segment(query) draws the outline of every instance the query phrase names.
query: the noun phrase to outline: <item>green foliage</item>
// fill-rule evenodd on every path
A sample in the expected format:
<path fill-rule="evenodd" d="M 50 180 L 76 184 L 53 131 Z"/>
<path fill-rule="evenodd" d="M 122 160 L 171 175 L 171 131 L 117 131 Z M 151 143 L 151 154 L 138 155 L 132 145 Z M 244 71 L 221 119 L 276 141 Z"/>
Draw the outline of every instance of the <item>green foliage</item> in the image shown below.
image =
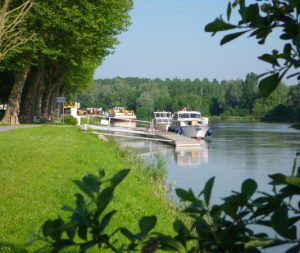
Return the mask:
<path fill-rule="evenodd" d="M 64 123 L 68 125 L 76 125 L 77 123 L 77 119 L 70 115 L 65 115 L 64 118 Z"/>
<path fill-rule="evenodd" d="M 124 227 L 120 227 L 111 234 L 104 233 L 111 219 L 117 214 L 117 210 L 106 210 L 113 197 L 114 188 L 127 176 L 129 170 L 121 170 L 110 179 L 105 181 L 103 171 L 99 171 L 99 176 L 87 175 L 80 181 L 74 181 L 84 194 L 88 201 L 80 194 L 76 194 L 76 208 L 66 206 L 62 208 L 72 214 L 68 221 L 58 218 L 54 220 L 49 220 L 44 223 L 41 230 L 42 235 L 36 236 L 35 240 L 42 240 L 48 244 L 52 252 L 58 252 L 63 249 L 72 246 L 80 247 L 80 252 L 85 252 L 90 248 L 97 245 L 99 250 L 109 249 L 113 252 L 131 252 L 136 251 L 145 252 L 166 251 L 199 253 L 206 252 L 216 253 L 221 252 L 255 252 L 260 253 L 263 249 L 286 244 L 288 249 L 284 252 L 297 252 L 300 248 L 300 241 L 297 234 L 298 230 L 296 225 L 300 220 L 300 203 L 299 199 L 300 193 L 300 166 L 297 167 L 297 158 L 300 154 L 298 152 L 294 162 L 291 176 L 276 174 L 270 175 L 272 188 L 272 193 L 257 192 L 258 184 L 252 179 L 248 179 L 243 182 L 239 192 L 234 192 L 217 205 L 210 203 L 211 196 L 214 183 L 214 177 L 208 180 L 200 194 L 196 195 L 190 190 L 176 189 L 176 194 L 185 205 L 182 211 L 188 218 L 188 222 L 177 219 L 173 224 L 175 236 L 153 231 L 157 223 L 157 218 L 153 216 L 145 216 L 138 220 L 139 232 L 135 233 Z M 270 234 L 257 232 L 259 226 L 273 230 Z M 118 239 L 119 233 L 126 237 L 129 242 L 119 244 Z"/>
<path fill-rule="evenodd" d="M 270 53 L 266 53 L 260 56 L 259 59 L 272 65 L 272 70 L 265 73 L 259 76 L 264 78 L 260 80 L 259 86 L 260 94 L 265 97 L 272 93 L 279 84 L 283 77 L 293 68 L 296 72 L 287 76 L 288 78 L 296 76 L 300 80 L 300 73 L 297 68 L 299 68 L 300 52 L 299 21 L 299 1 L 294 0 L 290 1 L 286 0 L 282 1 L 263 1 L 257 0 L 247 5 L 245 0 L 233 0 L 228 3 L 227 12 L 227 22 L 221 17 L 217 18 L 212 22 L 206 25 L 205 31 L 214 35 L 218 32 L 229 31 L 233 30 L 235 32 L 225 35 L 221 40 L 220 44 L 223 45 L 245 34 L 256 39 L 259 44 L 264 44 L 267 38 L 270 34 L 279 32 L 280 37 L 285 43 L 281 52 L 274 50 Z M 238 12 L 239 18 L 235 24 L 230 22 L 232 9 L 239 8 Z"/>

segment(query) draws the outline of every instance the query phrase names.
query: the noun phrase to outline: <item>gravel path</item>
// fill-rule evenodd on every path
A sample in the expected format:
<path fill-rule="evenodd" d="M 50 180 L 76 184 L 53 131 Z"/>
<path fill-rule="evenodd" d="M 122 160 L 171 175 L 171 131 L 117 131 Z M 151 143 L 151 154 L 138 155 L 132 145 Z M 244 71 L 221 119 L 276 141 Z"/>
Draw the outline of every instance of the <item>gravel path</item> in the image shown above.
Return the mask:
<path fill-rule="evenodd" d="M 29 128 L 38 127 L 41 125 L 21 125 L 17 126 L 6 126 L 0 127 L 0 132 L 8 131 L 10 130 L 24 128 Z"/>

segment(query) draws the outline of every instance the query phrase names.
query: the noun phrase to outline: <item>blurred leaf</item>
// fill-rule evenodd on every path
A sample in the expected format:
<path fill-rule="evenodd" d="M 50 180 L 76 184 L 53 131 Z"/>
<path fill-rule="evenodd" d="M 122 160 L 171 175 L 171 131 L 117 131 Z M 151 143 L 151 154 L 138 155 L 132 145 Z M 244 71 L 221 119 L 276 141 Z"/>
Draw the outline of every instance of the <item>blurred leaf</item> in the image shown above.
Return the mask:
<path fill-rule="evenodd" d="M 273 180 L 270 183 L 270 184 L 275 185 L 279 185 L 286 184 L 287 182 L 287 176 L 283 174 L 279 173 L 276 173 L 268 176 Z"/>
<path fill-rule="evenodd" d="M 247 198 L 249 198 L 256 192 L 257 186 L 257 182 L 252 179 L 248 179 L 244 181 L 242 185 L 242 189 L 241 190 L 242 194 L 247 196 Z"/>
<path fill-rule="evenodd" d="M 225 213 L 233 218 L 236 218 L 237 215 L 238 205 L 237 205 L 230 201 L 225 201 L 224 205 L 223 203 L 223 208 Z"/>
<path fill-rule="evenodd" d="M 50 219 L 45 222 L 42 227 L 43 235 L 47 237 L 48 236 L 49 236 L 54 240 L 60 240 L 63 232 L 63 227 L 64 223 L 62 219 L 59 218 L 52 221 Z"/>
<path fill-rule="evenodd" d="M 110 180 L 111 181 L 113 186 L 117 186 L 118 184 L 124 180 L 124 179 L 128 174 L 130 170 L 128 169 L 124 169 L 122 170 L 121 170 L 114 175 Z"/>
<path fill-rule="evenodd" d="M 293 239 L 297 239 L 296 228 L 295 226 L 289 227 L 288 210 L 286 206 L 281 206 L 280 208 L 275 210 L 273 215 L 272 216 L 271 220 L 272 226 L 277 233 L 282 236 L 286 238 Z"/>
<path fill-rule="evenodd" d="M 247 22 L 251 22 L 251 24 L 252 26 L 257 25 L 259 25 L 260 16 L 259 13 L 259 7 L 257 3 L 255 4 L 251 4 L 247 7 L 245 13 L 246 11 L 246 16 L 245 18 Z"/>
<path fill-rule="evenodd" d="M 211 178 L 207 181 L 203 190 L 201 194 L 203 193 L 204 195 L 205 202 L 208 207 L 210 201 L 212 189 L 214 184 L 214 181 L 215 177 L 213 177 Z"/>
<path fill-rule="evenodd" d="M 211 209 L 210 213 L 214 220 L 217 221 L 220 217 L 222 213 L 222 211 L 223 211 L 221 206 L 217 205 L 214 205 Z"/>
<path fill-rule="evenodd" d="M 276 55 L 268 54 L 263 54 L 262 56 L 258 57 L 260 60 L 270 63 L 274 66 L 280 66 L 277 59 L 278 57 Z"/>
<path fill-rule="evenodd" d="M 84 199 L 82 195 L 77 193 L 76 195 L 75 193 L 76 201 L 76 205 L 78 209 L 79 210 L 81 211 L 86 210 L 86 204 Z"/>
<path fill-rule="evenodd" d="M 74 183 L 86 194 L 93 199 L 94 199 L 93 191 L 90 187 L 89 185 L 84 182 L 77 180 L 73 180 Z"/>
<path fill-rule="evenodd" d="M 105 228 L 109 225 L 110 221 L 111 220 L 113 216 L 116 212 L 114 209 L 113 211 L 111 211 L 105 215 L 102 219 L 100 225 L 99 223 L 99 228 L 101 232 L 104 231 Z"/>
<path fill-rule="evenodd" d="M 174 239 L 170 236 L 159 233 L 156 233 L 158 239 L 160 244 L 160 249 L 161 249 L 168 252 L 172 251 L 179 252 L 186 252 L 183 246 L 175 239 Z"/>
<path fill-rule="evenodd" d="M 293 124 L 291 127 L 295 129 L 300 130 L 300 124 Z"/>
<path fill-rule="evenodd" d="M 288 57 L 291 53 L 292 49 L 292 47 L 290 43 L 286 43 L 284 47 L 284 51 L 283 49 L 284 55 L 285 53 Z"/>
<path fill-rule="evenodd" d="M 179 188 L 178 188 L 175 190 L 177 195 L 181 200 L 182 201 L 188 201 L 192 202 L 196 200 L 194 199 L 196 199 L 194 194 L 191 190 L 187 191 L 183 189 Z"/>
<path fill-rule="evenodd" d="M 223 37 L 220 43 L 222 45 L 223 45 L 233 40 L 246 33 L 247 32 L 248 32 L 248 30 L 246 31 L 238 32 L 230 34 L 229 34 Z"/>
<path fill-rule="evenodd" d="M 279 74 L 280 73 L 276 73 L 271 75 L 270 75 L 263 79 L 259 82 L 259 90 L 262 97 L 266 97 L 270 95 L 275 89 L 278 85 L 280 81 Z"/>
<path fill-rule="evenodd" d="M 89 174 L 86 176 L 84 176 L 82 181 L 87 185 L 92 192 L 98 192 L 100 184 L 99 178 L 94 175 Z"/>
<path fill-rule="evenodd" d="M 299 253 L 300 249 L 300 244 L 299 243 L 289 248 L 286 252 L 287 253 Z"/>
<path fill-rule="evenodd" d="M 87 231 L 88 227 L 85 225 L 79 225 L 78 228 L 78 235 L 81 239 L 86 240 L 87 238 Z"/>
<path fill-rule="evenodd" d="M 114 188 L 110 187 L 108 187 L 101 191 L 101 192 L 97 197 L 97 208 L 96 215 L 98 215 L 98 216 L 103 212 L 110 202 L 112 200 L 113 196 Z"/>
<path fill-rule="evenodd" d="M 187 239 L 189 236 L 189 232 L 184 223 L 180 220 L 176 220 L 173 225 L 174 229 L 177 233 L 177 236 L 174 238 L 177 240 L 183 245 L 186 247 Z"/>
<path fill-rule="evenodd" d="M 210 23 L 205 26 L 205 31 L 208 32 L 212 32 L 213 34 L 217 32 L 222 31 L 233 29 L 237 27 L 237 26 L 227 23 L 221 18 L 217 18 L 212 22 Z"/>
<path fill-rule="evenodd" d="M 232 9 L 231 2 L 228 2 L 227 9 L 227 18 L 228 22 L 229 22 L 231 15 Z"/>
<path fill-rule="evenodd" d="M 202 218 L 198 217 L 197 220 L 196 219 L 193 225 L 193 228 L 195 228 L 199 234 L 209 234 L 211 232 L 211 228 L 210 226 L 204 218 Z"/>
<path fill-rule="evenodd" d="M 126 228 L 121 228 L 120 230 L 122 234 L 128 238 L 131 242 L 134 242 L 136 238 L 134 234 Z"/>
<path fill-rule="evenodd" d="M 141 231 L 142 236 L 144 237 L 155 227 L 157 220 L 156 216 L 144 216 L 146 217 L 142 217 L 139 222 L 139 227 Z"/>

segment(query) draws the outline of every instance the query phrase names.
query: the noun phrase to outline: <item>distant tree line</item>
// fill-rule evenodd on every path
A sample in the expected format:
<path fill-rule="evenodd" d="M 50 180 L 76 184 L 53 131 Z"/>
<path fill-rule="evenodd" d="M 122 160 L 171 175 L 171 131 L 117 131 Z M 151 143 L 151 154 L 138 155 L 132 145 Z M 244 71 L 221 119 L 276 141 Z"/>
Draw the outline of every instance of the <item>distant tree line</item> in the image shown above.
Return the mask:
<path fill-rule="evenodd" d="M 95 80 L 93 88 L 89 91 L 78 96 L 78 98 L 81 103 L 82 107 L 101 107 L 106 110 L 115 106 L 125 106 L 136 111 L 138 118 L 143 119 L 151 119 L 153 111 L 159 111 L 157 110 L 177 111 L 184 107 L 194 110 L 199 110 L 204 115 L 210 115 L 226 117 L 231 116 L 253 116 L 258 120 L 281 121 L 287 121 L 292 122 L 300 120 L 300 84 L 293 86 L 288 86 L 281 83 L 273 93 L 268 98 L 262 98 L 259 94 L 257 85 L 258 81 L 258 76 L 253 73 L 248 73 L 244 80 L 231 80 L 218 82 L 216 79 L 210 81 L 206 78 L 193 80 L 187 79 L 168 79 L 124 78 L 117 77 L 112 79 L 103 79 Z"/>

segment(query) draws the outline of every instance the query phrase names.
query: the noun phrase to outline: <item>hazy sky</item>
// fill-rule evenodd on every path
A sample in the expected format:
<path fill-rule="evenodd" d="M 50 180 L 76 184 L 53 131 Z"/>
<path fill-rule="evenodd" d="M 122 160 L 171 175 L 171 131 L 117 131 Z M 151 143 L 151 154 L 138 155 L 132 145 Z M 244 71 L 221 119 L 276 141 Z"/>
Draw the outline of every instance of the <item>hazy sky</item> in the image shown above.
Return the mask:
<path fill-rule="evenodd" d="M 264 52 L 270 52 L 273 48 L 281 48 L 278 38 L 269 38 L 265 46 L 257 45 L 256 39 L 250 38 L 239 39 L 221 47 L 220 45 L 221 35 L 212 36 L 204 31 L 205 25 L 213 20 L 218 16 L 226 13 L 228 0 L 134 0 L 134 8 L 131 12 L 132 24 L 127 31 L 119 36 L 120 44 L 116 46 L 115 53 L 107 57 L 101 66 L 96 70 L 95 78 L 109 78 L 117 76 L 126 77 L 171 78 L 179 78 L 202 79 L 206 77 L 210 80 L 214 78 L 220 81 L 239 78 L 243 79 L 247 73 L 252 72 L 259 74 L 271 68 L 256 58 Z"/>

